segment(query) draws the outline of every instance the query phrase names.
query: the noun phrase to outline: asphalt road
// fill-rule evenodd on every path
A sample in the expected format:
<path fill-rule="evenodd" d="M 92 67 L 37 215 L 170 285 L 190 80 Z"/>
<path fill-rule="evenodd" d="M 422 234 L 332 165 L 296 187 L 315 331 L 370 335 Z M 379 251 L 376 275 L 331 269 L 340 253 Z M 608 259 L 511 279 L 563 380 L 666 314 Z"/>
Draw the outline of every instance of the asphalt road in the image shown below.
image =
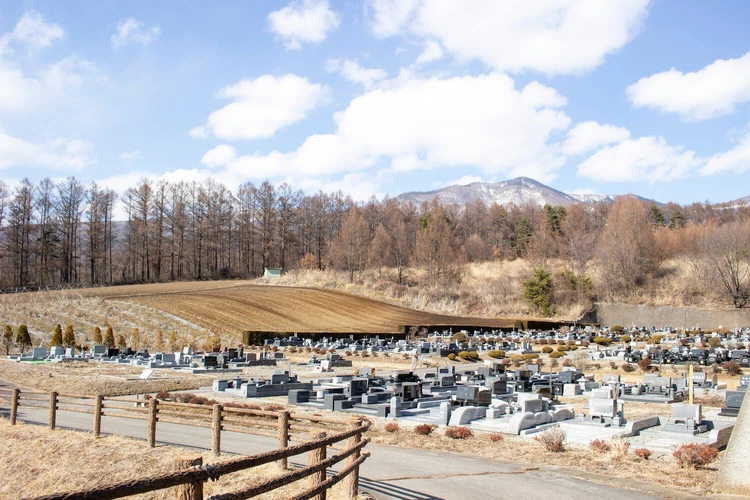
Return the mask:
<path fill-rule="evenodd" d="M 391 447 L 369 444 L 366 449 L 372 454 L 363 464 L 360 475 L 360 488 L 379 500 L 519 499 L 531 499 L 580 500 L 584 498 L 605 498 L 609 500 L 633 500 L 663 498 L 694 498 L 685 494 L 654 486 L 610 478 L 542 464 L 531 467 L 463 454 Z M 161 422 L 157 425 L 157 441 L 162 444 L 194 447 L 200 449 L 211 449 L 211 429 Z M 276 439 L 225 431 L 222 434 L 222 452 L 237 454 L 254 454 L 276 448 Z M 102 432 L 141 439 L 146 439 L 146 421 L 105 416 L 102 420 Z M 59 410 L 56 424 L 62 428 L 92 431 L 92 416 Z M 47 425 L 47 410 L 20 407 L 19 421 Z M 308 458 L 301 455 L 290 460 L 291 464 L 305 464 Z M 7 415 L 7 408 L 0 408 L 0 414 Z"/>

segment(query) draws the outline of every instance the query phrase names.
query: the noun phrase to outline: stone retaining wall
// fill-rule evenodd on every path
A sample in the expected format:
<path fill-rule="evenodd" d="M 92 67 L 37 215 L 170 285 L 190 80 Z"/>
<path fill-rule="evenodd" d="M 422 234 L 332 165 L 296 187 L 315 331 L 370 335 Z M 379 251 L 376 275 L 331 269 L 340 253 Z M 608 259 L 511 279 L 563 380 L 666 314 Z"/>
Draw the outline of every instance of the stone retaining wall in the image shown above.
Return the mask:
<path fill-rule="evenodd" d="M 703 329 L 714 329 L 721 327 L 732 329 L 746 327 L 750 327 L 750 310 L 745 309 L 727 311 L 709 310 L 687 307 L 678 307 L 597 303 L 596 307 L 597 321 L 604 327 L 618 324 L 627 327 L 661 327 L 684 328 L 697 327 Z"/>

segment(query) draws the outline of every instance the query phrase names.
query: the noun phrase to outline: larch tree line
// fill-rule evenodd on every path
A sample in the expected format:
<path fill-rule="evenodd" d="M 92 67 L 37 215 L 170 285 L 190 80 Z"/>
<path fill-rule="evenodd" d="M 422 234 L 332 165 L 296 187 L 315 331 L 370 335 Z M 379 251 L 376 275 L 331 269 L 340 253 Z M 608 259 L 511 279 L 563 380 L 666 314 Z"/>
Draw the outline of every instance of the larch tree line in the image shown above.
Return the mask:
<path fill-rule="evenodd" d="M 596 292 L 600 299 L 618 300 L 640 293 L 666 259 L 685 258 L 707 284 L 713 283 L 734 307 L 745 307 L 750 301 L 748 266 L 750 259 L 750 208 L 743 206 L 657 204 L 631 196 L 619 197 L 614 203 L 576 204 L 566 208 L 534 205 L 487 206 L 478 201 L 461 205 L 441 206 L 436 200 L 418 206 L 388 198 L 357 203 L 342 192 L 306 194 L 287 185 L 246 183 L 233 190 L 211 179 L 201 182 L 173 182 L 141 180 L 120 195 L 95 183 L 87 186 L 72 176 L 56 184 L 47 178 L 35 185 L 26 178 L 12 190 L 0 180 L 0 288 L 7 290 L 231 278 L 261 277 L 265 267 L 280 267 L 285 270 L 334 268 L 346 271 L 349 281 L 358 280 L 365 269 L 401 285 L 415 284 L 412 269 L 419 268 L 425 282 L 434 283 L 460 279 L 463 263 L 525 258 L 537 269 L 548 269 L 552 262 L 564 263 L 565 272 L 556 279 L 575 294 L 592 294 L 591 268 L 598 268 Z M 125 213 L 124 220 L 116 220 L 115 213 Z"/>

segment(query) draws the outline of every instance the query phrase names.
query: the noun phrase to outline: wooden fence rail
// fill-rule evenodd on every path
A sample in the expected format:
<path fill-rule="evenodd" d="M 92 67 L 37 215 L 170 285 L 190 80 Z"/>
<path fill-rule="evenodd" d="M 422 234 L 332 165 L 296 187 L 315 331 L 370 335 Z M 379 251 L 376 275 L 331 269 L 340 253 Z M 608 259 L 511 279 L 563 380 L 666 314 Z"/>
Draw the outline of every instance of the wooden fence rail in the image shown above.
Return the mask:
<path fill-rule="evenodd" d="M 175 464 L 175 472 L 142 478 L 99 488 L 41 496 L 34 500 L 78 500 L 119 498 L 167 488 L 176 488 L 174 497 L 186 500 L 203 499 L 202 483 L 220 476 L 274 462 L 283 472 L 287 470 L 288 458 L 304 453 L 309 453 L 308 467 L 296 469 L 240 491 L 214 496 L 209 500 L 237 500 L 253 497 L 306 478 L 310 481 L 308 487 L 294 498 L 299 500 L 311 498 L 325 500 L 325 492 L 345 478 L 346 497 L 353 499 L 358 494 L 359 465 L 369 456 L 361 450 L 370 441 L 362 436 L 370 428 L 370 423 L 357 418 L 346 422 L 317 415 L 296 414 L 286 410 L 273 411 L 226 407 L 218 403 L 210 407 L 195 404 L 136 399 L 51 393 L 13 389 L 0 389 L 0 399 L 10 402 L 9 419 L 12 425 L 16 424 L 20 407 L 48 408 L 48 428 L 56 429 L 58 411 L 93 414 L 93 435 L 100 436 L 103 417 L 132 418 L 147 421 L 147 441 L 151 447 L 156 446 L 157 422 L 173 423 L 212 429 L 211 454 L 218 457 L 221 453 L 221 432 L 225 430 L 278 438 L 278 449 L 257 455 L 241 457 L 217 464 L 203 466 L 201 457 L 184 457 Z M 297 445 L 289 446 L 290 433 L 298 434 L 305 432 L 312 440 Z M 341 471 L 326 479 L 326 469 L 344 460 L 345 464 Z M 335 449 L 339 453 L 326 458 L 327 447 Z M 337 426 L 347 426 L 344 431 L 329 433 Z M 324 424 L 328 434 L 314 424 Z M 345 446 L 333 446 L 338 443 Z"/>

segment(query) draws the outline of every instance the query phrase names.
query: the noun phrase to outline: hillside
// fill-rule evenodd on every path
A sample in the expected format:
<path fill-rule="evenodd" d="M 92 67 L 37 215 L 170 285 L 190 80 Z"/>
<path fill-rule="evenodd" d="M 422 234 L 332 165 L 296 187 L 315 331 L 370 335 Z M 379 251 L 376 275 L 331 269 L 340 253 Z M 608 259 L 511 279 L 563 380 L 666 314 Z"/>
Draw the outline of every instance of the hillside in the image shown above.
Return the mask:
<path fill-rule="evenodd" d="M 494 328 L 513 326 L 513 319 L 457 317 L 420 311 L 356 295 L 330 290 L 298 287 L 259 285 L 249 281 L 214 281 L 122 286 L 51 292 L 33 292 L 0 296 L 0 321 L 13 324 L 26 323 L 40 341 L 49 342 L 56 323 L 71 323 L 79 334 L 79 342 L 90 342 L 94 326 L 112 325 L 116 335 L 123 335 L 129 340 L 133 329 L 138 327 L 144 344 L 154 343 L 157 330 L 163 330 L 165 335 L 173 329 L 181 338 L 181 343 L 202 338 L 206 330 L 219 333 L 227 343 L 239 342 L 243 330 L 253 331 L 348 334 L 352 333 L 397 334 L 402 326 L 425 325 L 482 326 Z"/>

